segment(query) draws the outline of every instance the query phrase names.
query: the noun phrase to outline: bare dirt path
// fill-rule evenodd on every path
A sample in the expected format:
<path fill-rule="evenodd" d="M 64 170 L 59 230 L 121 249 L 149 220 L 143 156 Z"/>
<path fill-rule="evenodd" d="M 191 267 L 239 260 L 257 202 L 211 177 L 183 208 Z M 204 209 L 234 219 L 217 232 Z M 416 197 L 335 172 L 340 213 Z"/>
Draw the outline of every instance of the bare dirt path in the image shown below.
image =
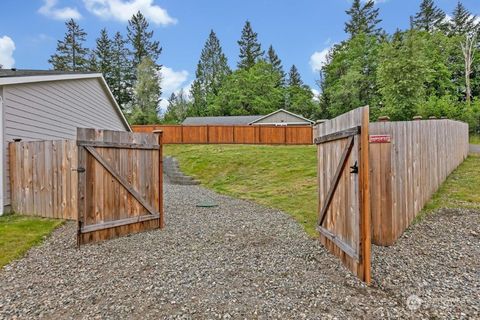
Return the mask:
<path fill-rule="evenodd" d="M 135 319 L 273 319 L 340 319 L 431 318 L 480 318 L 480 229 L 480 216 L 478 212 L 455 210 L 441 212 L 410 228 L 396 245 L 388 248 L 373 247 L 373 286 L 367 289 L 315 240 L 308 238 L 300 226 L 286 214 L 248 202 L 219 195 L 200 187 L 166 185 L 166 229 L 134 235 L 76 249 L 74 239 L 75 227 L 71 222 L 58 229 L 43 245 L 31 250 L 26 257 L 7 266 L 0 273 L 0 318 Z M 195 204 L 206 200 L 217 202 L 217 208 L 197 208 Z"/>

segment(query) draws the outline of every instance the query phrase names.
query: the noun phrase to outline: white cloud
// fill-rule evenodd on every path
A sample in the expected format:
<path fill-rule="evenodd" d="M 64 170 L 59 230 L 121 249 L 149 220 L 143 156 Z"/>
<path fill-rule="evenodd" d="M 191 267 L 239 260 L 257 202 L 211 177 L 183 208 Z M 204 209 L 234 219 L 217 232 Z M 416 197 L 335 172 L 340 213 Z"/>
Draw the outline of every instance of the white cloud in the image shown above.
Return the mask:
<path fill-rule="evenodd" d="M 58 0 L 44 0 L 44 5 L 39 8 L 38 12 L 43 15 L 50 18 L 60 20 L 76 19 L 77 20 L 83 18 L 79 11 L 75 8 L 70 7 L 56 8 L 55 7 L 57 4 Z"/>
<path fill-rule="evenodd" d="M 171 68 L 163 66 L 160 72 L 161 77 L 162 99 L 160 102 L 160 106 L 162 110 L 165 110 L 168 105 L 168 99 L 172 93 L 177 93 L 183 88 L 185 93 L 189 94 L 190 89 L 192 82 L 185 85 L 189 75 L 188 71 L 184 70 L 176 71 Z"/>
<path fill-rule="evenodd" d="M 104 19 L 111 19 L 123 22 L 127 21 L 135 14 L 139 11 L 150 21 L 158 25 L 168 25 L 177 23 L 177 19 L 171 17 L 166 10 L 157 5 L 153 4 L 153 0 L 83 0 L 88 11 Z"/>
<path fill-rule="evenodd" d="M 317 72 L 320 71 L 323 66 L 327 61 L 328 54 L 331 49 L 331 47 L 327 47 L 329 48 L 326 48 L 321 51 L 317 51 L 312 54 L 309 62 L 313 72 Z"/>
<path fill-rule="evenodd" d="M 9 37 L 7 36 L 2 36 L 4 37 L 0 37 L 0 65 L 2 65 L 4 69 L 5 68 L 12 68 L 14 65 L 15 61 L 13 57 L 13 53 L 15 49 L 15 44 L 13 40 Z"/>
<path fill-rule="evenodd" d="M 311 90 L 313 94 L 314 97 L 312 98 L 316 101 L 319 101 L 321 93 L 320 95 L 320 91 L 314 88 L 311 88 Z"/>

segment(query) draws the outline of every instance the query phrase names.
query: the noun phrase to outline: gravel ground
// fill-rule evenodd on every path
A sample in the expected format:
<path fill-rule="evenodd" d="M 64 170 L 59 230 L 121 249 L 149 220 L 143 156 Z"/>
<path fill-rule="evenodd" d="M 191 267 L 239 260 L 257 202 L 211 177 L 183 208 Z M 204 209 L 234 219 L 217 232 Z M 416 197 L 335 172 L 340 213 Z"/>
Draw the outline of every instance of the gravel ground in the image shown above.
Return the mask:
<path fill-rule="evenodd" d="M 80 251 L 75 248 L 75 225 L 69 223 L 58 229 L 40 246 L 33 249 L 22 259 L 12 263 L 0 271 L 0 319 L 24 318 L 137 319 L 303 319 L 347 319 L 426 318 L 480 318 L 480 279 L 480 213 L 471 211 L 451 210 L 432 215 L 408 230 L 395 246 L 387 248 L 373 247 L 373 285 L 367 288 L 353 276 L 315 240 L 309 239 L 298 224 L 286 214 L 248 202 L 218 195 L 201 187 L 166 185 L 166 228 L 82 247 Z M 196 208 L 196 203 L 212 199 L 220 205 L 215 208 Z"/>

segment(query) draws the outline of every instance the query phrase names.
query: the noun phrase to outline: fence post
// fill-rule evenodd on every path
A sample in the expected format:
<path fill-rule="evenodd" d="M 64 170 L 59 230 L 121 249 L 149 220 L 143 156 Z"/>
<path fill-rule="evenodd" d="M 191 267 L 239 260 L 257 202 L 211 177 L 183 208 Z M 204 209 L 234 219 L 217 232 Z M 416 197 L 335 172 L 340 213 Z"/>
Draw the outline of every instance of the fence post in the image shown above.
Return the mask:
<path fill-rule="evenodd" d="M 158 205 L 159 209 L 159 227 L 160 229 L 164 228 L 164 220 L 163 199 L 163 145 L 162 141 L 163 135 L 163 131 L 161 130 L 154 130 L 153 133 L 158 136 L 159 152 L 159 201 Z"/>

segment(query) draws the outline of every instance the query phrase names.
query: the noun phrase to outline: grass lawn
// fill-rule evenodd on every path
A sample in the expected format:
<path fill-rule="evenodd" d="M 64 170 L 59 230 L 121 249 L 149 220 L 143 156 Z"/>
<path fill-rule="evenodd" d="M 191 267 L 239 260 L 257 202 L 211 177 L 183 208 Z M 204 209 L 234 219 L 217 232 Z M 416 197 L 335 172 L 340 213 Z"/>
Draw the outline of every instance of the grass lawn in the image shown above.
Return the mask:
<path fill-rule="evenodd" d="M 168 145 L 164 148 L 166 154 L 175 156 L 178 160 L 182 171 L 197 178 L 205 186 L 223 194 L 249 200 L 290 213 L 300 223 L 304 226 L 308 234 L 316 236 L 315 226 L 317 205 L 316 182 L 316 148 L 312 146 L 270 146 L 248 145 Z"/>
<path fill-rule="evenodd" d="M 15 215 L 0 216 L 0 267 L 2 267 L 15 259 L 20 257 L 33 246 L 41 242 L 44 237 L 48 235 L 57 227 L 64 222 L 61 220 L 57 220 L 41 218 Z"/>
<path fill-rule="evenodd" d="M 476 144 L 480 145 L 480 135 L 478 134 L 471 134 L 469 139 L 471 144 Z"/>
<path fill-rule="evenodd" d="M 317 233 L 315 229 L 317 205 L 316 176 L 316 148 L 312 146 L 269 146 L 227 145 L 166 145 L 165 154 L 175 156 L 179 161 L 182 171 L 199 179 L 203 185 L 220 193 L 254 201 L 267 206 L 277 208 L 292 215 L 298 222 L 302 224 L 309 235 L 316 237 Z M 442 207 L 456 207 L 480 209 L 480 157 L 471 156 L 456 170 L 452 173 L 420 215 L 419 218 L 429 212 Z"/>
<path fill-rule="evenodd" d="M 446 181 L 440 188 L 425 207 L 423 211 L 416 219 L 420 218 L 425 214 L 440 208 L 463 208 L 480 210 L 480 156 L 470 156 L 453 172 L 452 172 Z"/>

